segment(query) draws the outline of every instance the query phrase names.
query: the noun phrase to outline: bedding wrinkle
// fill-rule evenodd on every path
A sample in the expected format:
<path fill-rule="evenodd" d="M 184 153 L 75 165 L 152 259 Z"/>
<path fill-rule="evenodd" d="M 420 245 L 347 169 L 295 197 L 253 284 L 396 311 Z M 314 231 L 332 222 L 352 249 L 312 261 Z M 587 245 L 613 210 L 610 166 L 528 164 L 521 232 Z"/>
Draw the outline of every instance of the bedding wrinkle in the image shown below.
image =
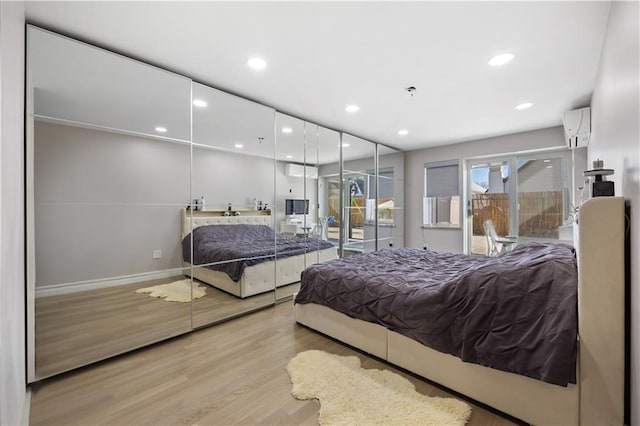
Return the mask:
<path fill-rule="evenodd" d="M 402 334 L 436 350 L 456 356 L 463 360 L 534 378 L 562 386 L 575 382 L 576 365 L 577 309 L 577 266 L 573 247 L 560 244 L 525 243 L 498 257 L 454 254 L 417 249 L 386 249 L 311 266 L 304 272 L 300 290 L 294 302 L 320 304 L 352 317 L 375 323 Z"/>

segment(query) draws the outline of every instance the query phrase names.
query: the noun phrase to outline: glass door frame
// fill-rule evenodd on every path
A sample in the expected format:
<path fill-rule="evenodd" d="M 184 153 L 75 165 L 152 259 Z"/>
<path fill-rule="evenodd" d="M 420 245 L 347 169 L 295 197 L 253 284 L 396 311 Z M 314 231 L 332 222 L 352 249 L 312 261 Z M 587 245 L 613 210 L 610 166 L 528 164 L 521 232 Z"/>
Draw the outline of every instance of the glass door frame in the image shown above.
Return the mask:
<path fill-rule="evenodd" d="M 514 153 L 513 155 L 500 155 L 474 158 L 463 160 L 464 168 L 463 176 L 464 186 L 463 190 L 465 199 L 464 204 L 466 208 L 463 221 L 463 237 L 465 241 L 463 252 L 471 255 L 473 244 L 473 194 L 472 175 L 471 171 L 474 166 L 478 166 L 483 164 L 500 162 L 509 166 L 509 178 L 513 184 L 509 185 L 508 195 L 509 199 L 509 236 L 518 237 L 518 216 L 517 201 L 517 174 L 516 172 L 517 157 Z"/>
<path fill-rule="evenodd" d="M 472 180 L 471 168 L 491 162 L 502 162 L 509 165 L 509 178 L 512 183 L 509 187 L 509 236 L 519 237 L 519 232 L 518 174 L 517 163 L 519 159 L 526 158 L 534 160 L 543 160 L 561 157 L 563 183 L 569 188 L 568 194 L 563 191 L 563 223 L 569 213 L 571 204 L 575 203 L 573 191 L 569 190 L 574 186 L 572 151 L 563 148 L 555 148 L 546 150 L 528 151 L 463 159 L 463 182 L 464 204 L 466 208 L 463 221 L 464 254 L 472 254 L 473 233 Z"/>

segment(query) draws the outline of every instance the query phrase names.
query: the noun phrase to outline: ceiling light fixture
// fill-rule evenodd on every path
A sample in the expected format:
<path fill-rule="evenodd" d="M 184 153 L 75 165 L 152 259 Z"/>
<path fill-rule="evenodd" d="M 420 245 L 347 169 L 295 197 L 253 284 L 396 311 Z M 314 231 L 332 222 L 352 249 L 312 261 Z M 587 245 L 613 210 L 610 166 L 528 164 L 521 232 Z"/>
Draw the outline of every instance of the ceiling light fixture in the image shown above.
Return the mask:
<path fill-rule="evenodd" d="M 344 143 L 343 142 L 342 147 L 348 147 L 351 145 L 348 143 Z"/>
<path fill-rule="evenodd" d="M 262 70 L 267 67 L 266 66 L 266 61 L 258 57 L 251 57 L 247 62 L 248 66 L 253 69 L 256 70 Z"/>
<path fill-rule="evenodd" d="M 156 128 L 155 126 L 155 131 L 161 133 L 165 133 L 167 132 L 167 128 L 161 126 L 157 126 Z"/>
<path fill-rule="evenodd" d="M 243 144 L 238 144 L 240 143 L 234 145 L 234 147 L 238 149 L 239 149 L 243 148 Z"/>
<path fill-rule="evenodd" d="M 193 105 L 197 107 L 201 107 L 202 108 L 207 107 L 207 105 L 208 105 L 206 101 L 198 99 L 197 99 L 193 101 Z"/>
<path fill-rule="evenodd" d="M 510 53 L 504 53 L 495 56 L 488 61 L 489 66 L 500 66 L 505 64 L 511 61 L 514 57 L 514 55 Z"/>
<path fill-rule="evenodd" d="M 407 135 L 409 133 L 408 130 L 404 129 L 398 131 L 398 135 L 403 136 Z"/>
<path fill-rule="evenodd" d="M 357 105 L 353 104 L 345 107 L 345 110 L 350 113 L 354 113 L 358 111 L 359 111 L 360 107 Z"/>
<path fill-rule="evenodd" d="M 293 155 L 286 155 L 287 160 L 288 159 L 292 159 L 293 157 Z"/>
<path fill-rule="evenodd" d="M 514 107 L 516 108 L 514 109 L 521 110 L 527 109 L 533 106 L 533 103 L 527 102 L 525 103 L 520 104 Z"/>
<path fill-rule="evenodd" d="M 282 133 L 283 133 L 287 134 L 292 133 L 292 129 L 289 127 L 283 127 L 282 129 Z"/>

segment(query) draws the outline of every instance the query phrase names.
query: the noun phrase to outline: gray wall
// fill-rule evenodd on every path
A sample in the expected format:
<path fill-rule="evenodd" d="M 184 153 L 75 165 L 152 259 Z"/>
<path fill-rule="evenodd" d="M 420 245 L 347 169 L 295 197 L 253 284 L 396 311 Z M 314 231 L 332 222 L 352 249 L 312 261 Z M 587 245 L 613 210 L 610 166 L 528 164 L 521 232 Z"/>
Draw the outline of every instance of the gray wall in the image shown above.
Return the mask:
<path fill-rule="evenodd" d="M 463 229 L 422 229 L 422 199 L 424 192 L 424 163 L 458 159 L 460 163 L 459 172 L 459 192 L 463 196 L 463 159 L 482 156 L 503 154 L 542 149 L 564 147 L 564 131 L 562 127 L 549 128 L 449 145 L 410 151 L 405 154 L 405 243 L 406 247 L 422 248 L 425 243 L 432 250 L 462 253 L 464 249 Z M 463 212 L 465 207 L 461 205 Z"/>
<path fill-rule="evenodd" d="M 639 74 L 639 2 L 612 2 L 592 102 L 592 134 L 588 149 L 590 161 L 599 158 L 605 161 L 605 167 L 614 169 L 615 173 L 611 179 L 615 182 L 616 195 L 623 195 L 631 206 L 631 295 L 631 313 L 632 317 L 631 332 L 631 383 L 631 424 L 638 424 L 640 420 L 640 365 L 639 361 L 640 339 L 640 269 L 638 260 L 640 251 L 640 142 L 639 119 L 640 115 Z"/>
<path fill-rule="evenodd" d="M 180 267 L 180 210 L 190 201 L 189 182 L 190 147 L 186 145 L 43 122 L 35 122 L 34 160 L 36 261 L 36 287 L 57 284 L 118 277 Z M 154 249 L 162 249 L 162 258 L 153 260 L 151 254 Z"/>
<path fill-rule="evenodd" d="M 29 401 L 26 390 L 25 363 L 25 331 L 24 220 L 24 168 L 23 132 L 24 116 L 24 6 L 21 2 L 0 2 L 0 130 L 0 324 L 0 424 L 5 425 L 27 424 L 28 419 Z"/>
<path fill-rule="evenodd" d="M 204 195 L 207 208 L 216 209 L 226 209 L 229 202 L 233 208 L 252 208 L 254 198 L 273 205 L 274 179 L 274 160 L 265 158 L 222 151 L 194 147 L 193 154 L 193 198 L 199 198 Z"/>
<path fill-rule="evenodd" d="M 84 282 L 89 280 L 118 278 L 136 274 L 174 269 L 181 266 L 181 211 L 190 201 L 190 149 L 189 145 L 43 122 L 35 122 L 35 177 L 36 275 L 37 287 L 66 283 Z M 256 197 L 273 205 L 274 177 L 274 160 L 208 149 L 193 148 L 193 198 L 204 196 L 207 208 L 225 208 L 230 201 L 234 208 L 248 208 Z M 284 165 L 279 165 L 277 174 L 280 187 L 301 194 L 301 184 L 284 176 Z M 162 250 L 162 259 L 152 259 L 152 250 Z"/>

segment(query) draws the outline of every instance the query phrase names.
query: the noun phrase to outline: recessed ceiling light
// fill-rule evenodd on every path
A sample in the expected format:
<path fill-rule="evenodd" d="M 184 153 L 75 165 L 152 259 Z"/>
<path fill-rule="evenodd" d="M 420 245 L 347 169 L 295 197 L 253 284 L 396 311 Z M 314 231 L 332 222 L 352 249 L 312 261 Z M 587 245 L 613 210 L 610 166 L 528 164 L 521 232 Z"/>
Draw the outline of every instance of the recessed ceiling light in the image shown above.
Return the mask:
<path fill-rule="evenodd" d="M 348 143 L 344 143 L 343 142 L 342 147 L 348 147 L 351 145 Z"/>
<path fill-rule="evenodd" d="M 398 135 L 403 136 L 407 135 L 409 133 L 408 130 L 404 129 L 398 131 Z"/>
<path fill-rule="evenodd" d="M 345 107 L 345 110 L 350 113 L 353 113 L 359 111 L 360 107 L 357 105 L 352 104 Z"/>
<path fill-rule="evenodd" d="M 542 161 L 546 162 L 544 163 L 548 163 L 552 161 L 550 159 L 546 159 Z"/>
<path fill-rule="evenodd" d="M 288 127 L 283 127 L 282 129 L 282 133 L 288 134 L 292 132 L 292 129 Z"/>
<path fill-rule="evenodd" d="M 155 131 L 162 133 L 163 133 L 167 132 L 167 128 L 159 126 L 157 127 L 155 127 Z"/>
<path fill-rule="evenodd" d="M 203 108 L 207 106 L 207 102 L 203 100 L 197 99 L 193 101 L 193 105 L 198 107 L 202 107 Z"/>
<path fill-rule="evenodd" d="M 505 64 L 512 60 L 514 57 L 514 55 L 510 53 L 504 53 L 495 56 L 489 60 L 488 64 L 491 66 L 500 66 Z"/>
<path fill-rule="evenodd" d="M 527 102 L 525 103 L 520 104 L 516 106 L 515 105 L 515 109 L 522 110 L 527 109 L 533 106 L 533 103 Z"/>
<path fill-rule="evenodd" d="M 288 159 L 292 159 L 293 157 L 293 155 L 286 155 L 287 160 Z"/>
<path fill-rule="evenodd" d="M 256 57 L 251 57 L 247 62 L 248 66 L 251 68 L 255 70 L 263 70 L 266 66 L 266 61 L 260 58 Z"/>
<path fill-rule="evenodd" d="M 549 169 L 553 167 L 554 166 L 550 165 L 545 168 Z"/>
<path fill-rule="evenodd" d="M 239 149 L 243 148 L 243 144 L 238 144 L 240 143 L 234 145 L 234 147 L 238 149 Z"/>

